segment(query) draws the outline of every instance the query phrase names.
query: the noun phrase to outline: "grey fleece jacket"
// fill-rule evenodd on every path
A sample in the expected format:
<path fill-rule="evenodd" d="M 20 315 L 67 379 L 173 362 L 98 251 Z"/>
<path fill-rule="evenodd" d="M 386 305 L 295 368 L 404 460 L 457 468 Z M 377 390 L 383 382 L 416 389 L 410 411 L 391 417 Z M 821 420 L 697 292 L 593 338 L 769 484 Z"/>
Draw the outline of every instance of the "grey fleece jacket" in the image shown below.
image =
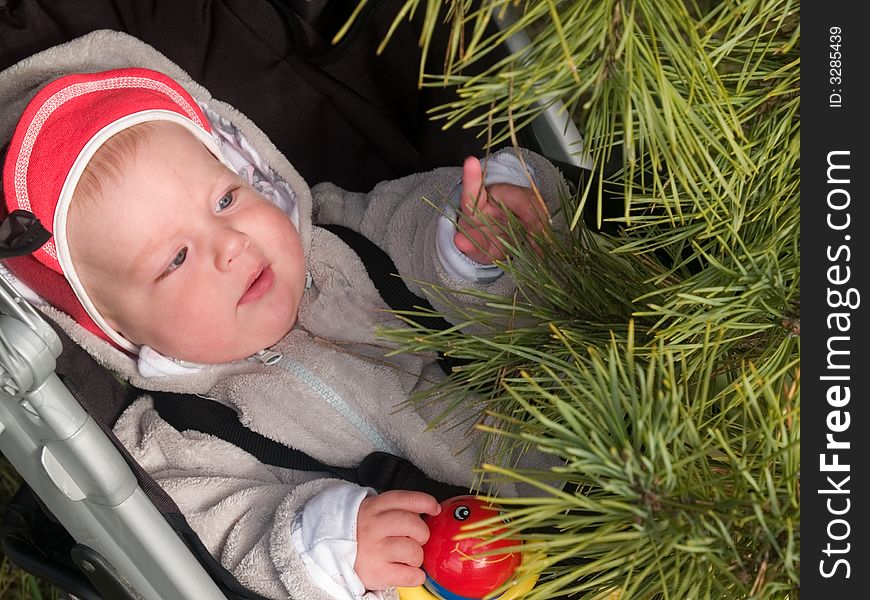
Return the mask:
<path fill-rule="evenodd" d="M 429 204 L 442 205 L 455 191 L 461 175 L 459 168 L 445 168 L 379 184 L 369 194 L 349 193 L 327 183 L 310 189 L 263 132 L 234 108 L 214 98 L 172 62 L 151 47 L 125 34 L 101 30 L 36 55 L 0 73 L 0 140 L 7 141 L 26 102 L 43 85 L 61 74 L 136 66 L 163 71 L 224 118 L 235 124 L 271 167 L 290 184 L 299 201 L 299 230 L 313 284 L 304 294 L 296 327 L 272 349 L 284 356 L 276 366 L 246 360 L 207 366 L 196 374 L 145 379 L 139 375 L 134 359 L 82 329 L 65 315 L 47 306 L 43 309 L 100 362 L 140 388 L 202 394 L 234 408 L 245 425 L 264 436 L 299 449 L 329 465 L 354 466 L 373 450 L 386 450 L 409 459 L 434 479 L 469 486 L 478 457 L 466 448 L 474 434 L 467 426 L 427 428 L 427 420 L 437 408 L 398 409 L 410 395 L 444 377 L 432 356 L 406 354 L 385 357 L 391 347 L 373 334 L 376 327 L 401 327 L 402 323 L 389 313 L 355 252 L 317 223 L 341 224 L 357 230 L 388 252 L 414 293 L 423 293 L 413 280 L 433 282 L 460 290 L 470 283 L 452 279 L 440 264 L 435 247 L 435 231 L 440 211 Z M 268 597 L 327 600 L 330 596 L 313 582 L 290 539 L 294 517 L 320 492 L 340 483 L 321 474 L 286 470 L 264 465 L 242 450 L 210 435 L 176 431 L 158 416 L 148 395 L 135 401 L 118 421 L 114 431 L 131 453 L 177 503 L 208 549 L 246 586 Z M 537 155 L 522 151 L 522 159 L 533 167 L 542 196 L 553 203 L 564 183 L 556 169 Z M 512 284 L 507 276 L 481 287 L 492 293 L 510 293 Z M 507 486 L 501 493 L 516 493 Z"/>

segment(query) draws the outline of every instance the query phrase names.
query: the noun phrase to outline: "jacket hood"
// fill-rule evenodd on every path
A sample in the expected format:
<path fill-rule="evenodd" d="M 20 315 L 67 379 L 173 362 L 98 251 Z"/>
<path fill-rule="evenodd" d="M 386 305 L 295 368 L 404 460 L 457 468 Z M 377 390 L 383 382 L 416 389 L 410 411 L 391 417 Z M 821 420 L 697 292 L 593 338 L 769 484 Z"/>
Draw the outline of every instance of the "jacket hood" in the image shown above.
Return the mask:
<path fill-rule="evenodd" d="M 73 73 L 94 72 L 130 67 L 141 67 L 158 71 L 174 79 L 196 100 L 206 103 L 211 111 L 234 125 L 278 176 L 284 179 L 295 194 L 298 205 L 298 230 L 306 258 L 310 256 L 312 231 L 312 200 L 310 188 L 286 158 L 253 122 L 232 106 L 215 98 L 183 70 L 160 52 L 138 39 L 125 33 L 108 30 L 99 30 L 30 56 L 0 73 L 0 148 L 8 143 L 22 113 L 29 102 L 42 87 L 59 77 Z M 105 365 L 131 380 L 139 379 L 136 360 L 87 331 L 61 312 L 42 308 L 69 333 L 71 337 Z M 203 389 L 217 374 L 206 368 L 201 376 L 192 379 L 203 379 L 198 385 L 190 380 L 191 391 Z M 176 387 L 165 379 L 160 383 L 160 388 Z M 136 384 L 145 384 L 148 378 L 143 378 Z"/>

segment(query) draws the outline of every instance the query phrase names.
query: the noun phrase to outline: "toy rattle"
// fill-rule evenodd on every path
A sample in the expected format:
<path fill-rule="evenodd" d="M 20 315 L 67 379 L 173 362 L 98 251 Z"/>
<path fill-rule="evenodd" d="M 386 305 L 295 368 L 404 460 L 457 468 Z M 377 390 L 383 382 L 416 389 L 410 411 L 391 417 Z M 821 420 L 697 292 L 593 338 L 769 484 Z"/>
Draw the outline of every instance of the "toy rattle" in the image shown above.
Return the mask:
<path fill-rule="evenodd" d="M 479 554 L 518 545 L 515 540 L 502 539 L 489 541 L 482 537 L 467 537 L 456 539 L 457 535 L 468 532 L 468 526 L 502 513 L 501 507 L 479 499 L 471 495 L 451 497 L 441 503 L 441 510 L 438 515 L 423 517 L 430 529 L 430 538 L 423 547 L 424 556 L 423 569 L 426 574 L 426 581 L 423 586 L 412 588 L 399 588 L 400 600 L 480 600 L 507 582 L 511 582 L 509 588 L 497 600 L 513 600 L 521 598 L 533 587 L 537 580 L 538 574 L 517 576 L 517 570 L 528 554 L 515 550 L 499 554 Z"/>

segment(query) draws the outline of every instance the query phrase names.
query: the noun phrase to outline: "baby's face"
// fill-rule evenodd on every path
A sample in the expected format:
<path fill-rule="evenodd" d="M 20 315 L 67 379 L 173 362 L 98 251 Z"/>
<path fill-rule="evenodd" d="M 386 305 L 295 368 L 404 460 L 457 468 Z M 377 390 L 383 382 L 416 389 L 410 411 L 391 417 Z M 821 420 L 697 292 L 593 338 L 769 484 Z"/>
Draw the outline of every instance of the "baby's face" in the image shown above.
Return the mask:
<path fill-rule="evenodd" d="M 81 281 L 100 312 L 117 331 L 136 344 L 150 346 L 165 356 L 201 363 L 225 362 L 246 357 L 279 341 L 294 325 L 304 289 L 306 268 L 300 237 L 289 218 L 219 162 L 193 135 L 177 124 L 163 123 L 138 145 L 135 158 L 125 160 L 122 177 L 104 179 L 101 194 L 71 209 L 67 231 L 72 259 Z"/>

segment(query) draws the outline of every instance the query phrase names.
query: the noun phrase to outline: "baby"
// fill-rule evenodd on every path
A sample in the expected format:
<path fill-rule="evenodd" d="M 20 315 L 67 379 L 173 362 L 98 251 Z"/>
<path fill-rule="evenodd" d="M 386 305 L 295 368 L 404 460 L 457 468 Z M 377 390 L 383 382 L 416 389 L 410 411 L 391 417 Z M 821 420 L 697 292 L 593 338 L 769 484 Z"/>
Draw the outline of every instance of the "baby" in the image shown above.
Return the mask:
<path fill-rule="evenodd" d="M 432 357 L 408 356 L 386 359 L 387 348 L 373 336 L 376 326 L 397 326 L 352 251 L 313 222 L 350 225 L 389 252 L 403 277 L 455 287 L 503 291 L 511 285 L 492 263 L 506 256 L 498 237 L 508 209 L 531 232 L 540 232 L 549 218 L 536 187 L 552 200 L 560 179 L 548 164 L 532 154 L 501 153 L 485 163 L 469 157 L 460 172 L 447 169 L 381 184 L 369 195 L 347 193 L 326 183 L 311 191 L 262 134 L 239 113 L 214 99 L 183 75 L 136 67 L 64 75 L 44 86 L 28 104 L 12 137 L 3 171 L 6 210 L 31 210 L 54 237 L 34 254 L 7 263 L 16 276 L 59 311 L 57 319 L 88 350 L 138 387 L 205 394 L 237 409 L 244 424 L 281 443 L 295 446 L 329 464 L 357 464 L 369 451 L 384 450 L 407 457 L 435 478 L 468 486 L 474 457 L 456 457 L 465 431 L 426 429 L 426 409 L 395 411 L 395 406 L 440 378 Z M 221 440 L 175 431 L 156 415 L 147 396 L 133 403 L 116 426 L 116 434 L 179 505 L 205 544 L 242 583 L 266 596 L 318 598 L 394 597 L 393 587 L 422 584 L 422 547 L 429 535 L 421 514 L 438 514 L 438 501 L 426 494 L 404 490 L 382 493 L 318 475 L 270 468 Z M 153 65 L 172 73 L 174 67 L 155 57 Z M 442 212 L 422 201 L 440 202 L 449 199 Z"/>

